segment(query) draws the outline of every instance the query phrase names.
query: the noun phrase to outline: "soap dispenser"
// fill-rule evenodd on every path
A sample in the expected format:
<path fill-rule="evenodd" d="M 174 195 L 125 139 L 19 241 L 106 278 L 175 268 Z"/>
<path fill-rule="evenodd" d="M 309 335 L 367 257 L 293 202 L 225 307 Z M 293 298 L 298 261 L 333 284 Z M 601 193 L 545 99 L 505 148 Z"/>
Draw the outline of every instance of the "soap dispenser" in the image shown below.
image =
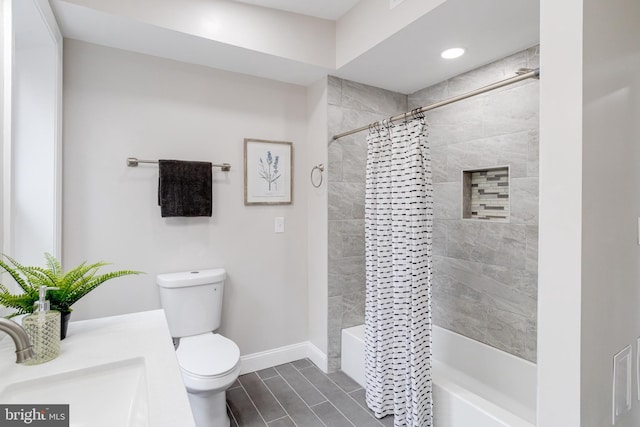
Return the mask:
<path fill-rule="evenodd" d="M 39 286 L 39 301 L 35 303 L 35 309 L 33 313 L 24 317 L 22 321 L 23 328 L 25 329 L 31 341 L 35 355 L 33 358 L 27 360 L 24 364 L 31 365 L 40 364 L 51 360 L 57 357 L 60 352 L 60 329 L 61 317 L 60 312 L 56 311 L 50 310 L 50 302 L 46 300 L 46 294 L 47 290 L 55 290 L 60 289 L 55 287 Z"/>

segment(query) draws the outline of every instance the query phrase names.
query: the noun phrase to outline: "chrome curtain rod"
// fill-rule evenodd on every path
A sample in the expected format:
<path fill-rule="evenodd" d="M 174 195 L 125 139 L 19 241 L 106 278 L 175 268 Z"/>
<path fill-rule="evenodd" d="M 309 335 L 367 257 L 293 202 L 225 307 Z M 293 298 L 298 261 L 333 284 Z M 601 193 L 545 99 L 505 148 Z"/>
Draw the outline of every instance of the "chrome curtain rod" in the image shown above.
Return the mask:
<path fill-rule="evenodd" d="M 131 158 L 127 158 L 127 166 L 132 167 L 137 167 L 140 163 L 153 164 L 158 164 L 159 162 L 160 161 L 152 160 L 141 160 L 136 158 L 130 157 Z M 217 167 L 222 169 L 220 170 L 226 172 L 231 170 L 231 164 L 227 163 L 223 163 L 221 164 L 212 164 L 212 167 Z"/>
<path fill-rule="evenodd" d="M 532 69 L 523 69 L 517 71 L 516 76 L 491 84 L 469 92 L 453 97 L 449 99 L 437 102 L 428 106 L 421 107 L 405 113 L 390 117 L 381 121 L 371 123 L 371 124 L 335 135 L 331 138 L 334 140 L 363 131 L 368 130 L 373 126 L 383 126 L 390 122 L 408 119 L 414 117 L 418 114 L 446 105 L 509 85 L 531 78 L 539 78 L 540 72 L 540 68 Z"/>

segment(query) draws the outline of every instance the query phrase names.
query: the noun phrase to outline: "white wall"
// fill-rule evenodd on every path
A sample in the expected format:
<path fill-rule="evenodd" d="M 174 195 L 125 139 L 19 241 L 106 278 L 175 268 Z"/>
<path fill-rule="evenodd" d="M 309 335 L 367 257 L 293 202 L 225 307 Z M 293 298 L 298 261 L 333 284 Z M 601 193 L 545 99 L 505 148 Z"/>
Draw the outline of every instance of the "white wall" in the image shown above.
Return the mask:
<path fill-rule="evenodd" d="M 61 126 L 62 38 L 47 0 L 27 0 L 17 1 L 5 0 L 3 5 L 7 20 L 4 24 L 6 38 L 3 77 L 6 92 L 3 101 L 5 112 L 3 134 L 3 237 L 2 252 L 10 255 L 26 265 L 41 265 L 44 261 L 44 251 L 59 257 L 61 248 L 60 221 L 61 206 L 59 162 Z"/>
<path fill-rule="evenodd" d="M 620 417 L 616 427 L 635 427 L 640 425 L 640 406 L 636 376 L 637 339 L 640 335 L 640 248 L 638 244 L 638 219 L 640 212 L 640 4 L 636 1 L 614 0 L 584 0 L 584 48 L 583 132 L 582 309 L 581 390 L 582 396 L 581 427 L 598 427 L 612 424 L 611 392 L 613 379 L 613 356 L 627 345 L 632 345 L 634 357 L 633 364 L 632 411 Z"/>
<path fill-rule="evenodd" d="M 127 0 L 56 0 L 102 11 L 129 20 L 134 20 L 208 39 L 300 62 L 331 68 L 335 67 L 335 25 L 332 21 L 226 0 L 180 0 L 178 8 L 176 0 L 138 0 L 134 2 Z"/>
<path fill-rule="evenodd" d="M 563 2 L 541 0 L 541 48 L 540 229 L 538 355 L 538 427 L 596 427 L 612 425 L 613 356 L 627 345 L 633 347 L 632 410 L 621 416 L 615 425 L 625 427 L 640 426 L 640 406 L 636 376 L 638 351 L 636 340 L 640 333 L 640 270 L 638 240 L 638 217 L 640 213 L 640 125 L 640 26 L 640 3 L 620 0 L 568 0 Z"/>
<path fill-rule="evenodd" d="M 64 109 L 64 200 L 63 247 L 64 263 L 67 268 L 85 260 L 114 262 L 114 268 L 133 268 L 147 272 L 142 276 L 117 279 L 103 285 L 76 305 L 73 315 L 74 320 L 159 308 L 155 276 L 160 273 L 222 266 L 228 270 L 221 332 L 237 342 L 243 355 L 307 340 L 307 193 L 308 171 L 304 166 L 307 152 L 306 88 L 211 69 L 74 41 L 65 40 Z M 212 218 L 161 218 L 157 200 L 158 166 L 125 167 L 125 159 L 131 156 L 147 159 L 171 158 L 232 163 L 229 174 L 214 170 L 214 205 Z M 294 184 L 293 205 L 245 207 L 243 203 L 243 141 L 245 137 L 294 142 Z M 274 219 L 277 215 L 286 217 L 286 233 L 274 235 Z"/>
<path fill-rule="evenodd" d="M 408 25 L 445 2 L 447 0 L 405 0 L 393 9 L 389 8 L 389 0 L 377 1 L 362 0 L 337 21 L 336 26 L 335 48 L 336 68 L 340 68 L 391 36 Z"/>
<path fill-rule="evenodd" d="M 306 184 L 308 191 L 308 275 L 309 339 L 324 355 L 326 365 L 328 310 L 327 306 L 328 288 L 328 268 L 327 264 L 328 248 L 327 171 L 328 151 L 327 118 L 327 79 L 326 77 L 308 87 L 307 93 L 308 103 L 308 131 L 309 151 L 307 163 L 307 170 L 311 170 L 315 166 L 321 163 L 325 166 L 322 185 L 318 188 L 311 187 L 310 183 Z M 319 174 L 316 170 L 314 177 L 318 184 Z"/>
<path fill-rule="evenodd" d="M 582 0 L 541 0 L 540 112 L 539 179 L 538 338 L 537 342 L 538 384 L 537 423 L 540 427 L 580 427 L 580 378 L 581 262 L 582 168 Z"/>
<path fill-rule="evenodd" d="M 56 175 L 54 160 L 55 148 L 55 72 L 55 47 L 50 39 L 50 46 L 18 47 L 15 54 L 15 71 L 13 114 L 13 153 L 14 191 L 12 215 L 14 237 L 10 254 L 25 265 L 43 265 L 45 252 L 56 253 L 55 195 Z"/>
<path fill-rule="evenodd" d="M 0 230 L 2 230 L 2 236 L 0 236 L 0 249 L 1 253 L 5 253 L 6 249 L 10 244 L 10 203 L 8 203 L 11 192 L 10 186 L 11 168 L 10 121 L 10 115 L 11 109 L 7 107 L 10 102 L 11 61 L 11 53 L 10 44 L 12 40 L 12 32 L 10 2 L 3 0 L 0 4 L 0 53 L 2 72 L 2 77 L 0 80 L 0 94 L 1 98 L 0 107 L 0 124 L 1 128 L 0 137 L 0 149 L 2 153 L 0 177 Z"/>

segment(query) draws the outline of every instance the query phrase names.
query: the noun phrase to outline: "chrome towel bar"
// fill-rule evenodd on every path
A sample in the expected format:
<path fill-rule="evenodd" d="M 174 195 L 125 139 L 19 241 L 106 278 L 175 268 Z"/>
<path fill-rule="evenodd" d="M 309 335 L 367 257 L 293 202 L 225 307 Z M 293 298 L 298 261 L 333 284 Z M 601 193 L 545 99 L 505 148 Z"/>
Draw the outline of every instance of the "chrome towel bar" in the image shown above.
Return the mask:
<path fill-rule="evenodd" d="M 127 166 L 132 167 L 136 167 L 141 163 L 153 164 L 157 164 L 159 162 L 156 160 L 143 160 L 132 157 L 128 157 L 130 158 L 127 158 Z M 223 163 L 221 164 L 212 164 L 212 167 L 216 167 L 221 169 L 221 171 L 226 172 L 230 171 L 231 169 L 231 164 L 227 163 Z"/>

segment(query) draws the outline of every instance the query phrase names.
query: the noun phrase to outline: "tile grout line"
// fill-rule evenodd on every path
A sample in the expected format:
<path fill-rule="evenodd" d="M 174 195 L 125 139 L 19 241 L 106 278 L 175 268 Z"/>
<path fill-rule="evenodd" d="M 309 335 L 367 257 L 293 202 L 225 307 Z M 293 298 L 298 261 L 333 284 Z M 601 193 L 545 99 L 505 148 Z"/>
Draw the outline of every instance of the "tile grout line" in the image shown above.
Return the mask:
<path fill-rule="evenodd" d="M 269 424 L 274 423 L 277 421 L 284 420 L 282 419 L 288 418 L 296 425 L 295 423 L 289 414 L 288 414 L 284 416 L 274 420 L 271 421 L 266 425 L 269 426 Z M 275 377 L 270 377 L 273 378 Z"/>
<path fill-rule="evenodd" d="M 242 388 L 249 400 L 256 410 L 258 414 L 266 426 L 268 426 L 268 424 L 260 411 L 248 392 L 247 391 L 242 383 L 238 380 Z"/>
<path fill-rule="evenodd" d="M 352 425 L 356 427 L 349 417 L 337 408 L 327 397 L 327 396 L 318 389 L 313 382 L 308 379 L 302 372 L 302 370 L 307 369 L 313 367 L 319 368 L 313 364 L 305 368 L 300 369 L 292 365 L 303 377 L 306 381 L 307 380 L 316 391 L 325 398 L 325 401 L 331 405 L 339 413 Z M 320 371 L 322 375 L 327 376 L 321 371 Z M 318 404 L 325 403 L 326 402 L 322 402 Z M 340 391 L 342 389 L 339 387 Z M 318 405 L 313 405 L 316 406 Z"/>
<path fill-rule="evenodd" d="M 360 407 L 364 409 L 367 414 L 373 419 L 380 424 L 384 426 L 384 424 L 370 412 L 369 408 L 365 408 L 356 400 L 350 395 L 350 392 L 348 392 L 344 389 L 336 382 L 330 377 L 326 374 L 322 374 L 332 382 L 341 390 L 352 400 Z M 361 386 L 360 389 L 364 389 Z M 336 371 L 339 372 L 343 372 L 341 371 Z M 357 390 L 352 390 L 355 391 Z"/>
<path fill-rule="evenodd" d="M 311 406 L 307 404 L 307 403 L 299 394 L 295 389 L 278 370 L 274 367 L 274 368 L 278 374 L 282 379 L 298 397 L 302 402 L 311 412 L 320 422 L 320 423 L 326 427 L 331 427 L 326 425 L 322 419 L 313 411 Z M 323 397 L 325 397 L 325 401 L 328 401 L 324 395 L 318 391 Z M 291 365 L 294 369 L 298 369 L 294 367 L 296 366 Z M 307 380 L 312 386 L 314 384 L 312 384 Z M 306 379 L 304 376 L 302 377 Z M 325 402 L 320 402 L 323 403 Z"/>
<path fill-rule="evenodd" d="M 271 367 L 272 370 L 273 368 L 276 373 L 275 375 L 265 378 L 264 378 L 260 375 L 259 375 L 257 371 L 255 372 L 259 379 L 260 378 L 261 380 L 265 380 L 273 378 L 279 376 L 279 374 L 275 368 L 276 367 Z"/>
<path fill-rule="evenodd" d="M 364 390 L 364 388 L 360 388 L 356 390 L 355 390 L 350 393 L 346 393 L 351 399 L 355 401 L 357 405 L 358 405 L 364 409 L 365 409 L 369 414 L 371 410 L 369 408 L 362 405 L 350 394 L 360 390 Z M 372 418 L 377 421 L 380 425 L 384 426 L 384 425 L 380 420 L 372 414 L 371 413 Z M 366 389 L 365 392 L 366 394 Z"/>
<path fill-rule="evenodd" d="M 260 376 L 256 374 L 256 375 L 260 380 L 264 386 L 272 396 L 285 413 L 291 420 L 293 422 L 294 426 L 298 427 L 297 423 L 295 421 L 291 415 L 284 406 L 274 394 L 269 387 Z M 278 372 L 278 376 L 279 376 L 284 380 Z M 272 377 L 270 378 L 274 378 L 276 377 Z"/>
<path fill-rule="evenodd" d="M 235 425 L 239 427 L 239 424 L 228 403 L 227 401 L 226 403 L 226 391 L 225 394 L 225 401 L 226 407 L 228 411 L 228 412 L 231 416 L 231 417 L 235 423 Z"/>

